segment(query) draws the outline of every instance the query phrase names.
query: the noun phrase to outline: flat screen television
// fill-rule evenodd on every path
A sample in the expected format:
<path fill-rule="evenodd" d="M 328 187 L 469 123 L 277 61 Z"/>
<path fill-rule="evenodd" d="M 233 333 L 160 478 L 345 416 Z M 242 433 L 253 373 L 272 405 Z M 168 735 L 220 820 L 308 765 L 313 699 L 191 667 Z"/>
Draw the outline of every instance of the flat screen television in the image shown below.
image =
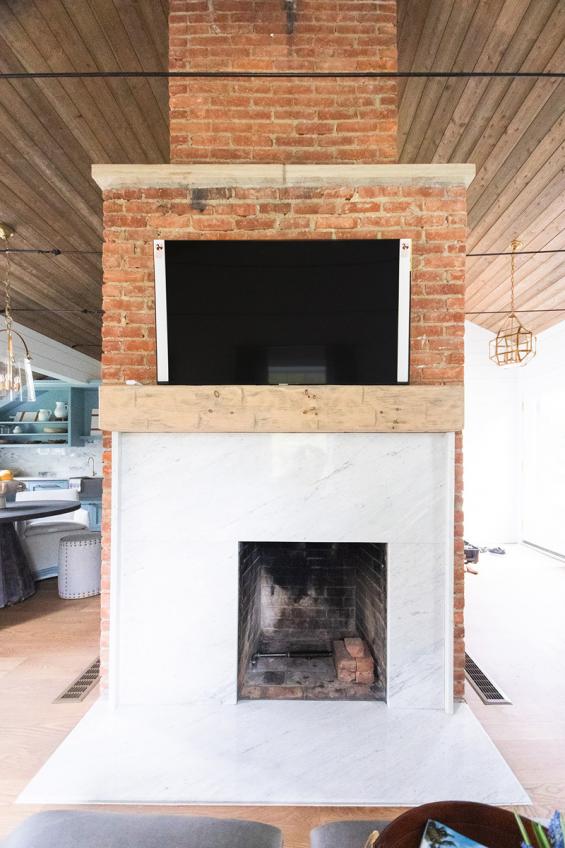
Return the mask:
<path fill-rule="evenodd" d="M 244 240 L 156 240 L 154 244 L 156 298 L 158 382 L 176 385 L 322 385 L 389 385 L 409 382 L 410 265 L 411 240 L 340 240 L 260 241 Z"/>

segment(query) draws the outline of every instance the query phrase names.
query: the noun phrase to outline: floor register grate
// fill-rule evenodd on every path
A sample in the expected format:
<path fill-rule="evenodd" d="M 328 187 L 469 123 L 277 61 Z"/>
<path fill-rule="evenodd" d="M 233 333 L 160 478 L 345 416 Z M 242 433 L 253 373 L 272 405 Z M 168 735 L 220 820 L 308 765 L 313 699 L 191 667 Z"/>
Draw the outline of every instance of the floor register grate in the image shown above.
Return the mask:
<path fill-rule="evenodd" d="M 512 703 L 501 691 L 484 673 L 469 655 L 465 653 L 465 672 L 467 679 L 484 703 L 489 705 L 498 704 L 510 704 Z"/>
<path fill-rule="evenodd" d="M 98 681 L 100 676 L 100 659 L 98 658 L 88 667 L 55 699 L 55 703 L 74 701 L 82 701 L 95 685 Z"/>

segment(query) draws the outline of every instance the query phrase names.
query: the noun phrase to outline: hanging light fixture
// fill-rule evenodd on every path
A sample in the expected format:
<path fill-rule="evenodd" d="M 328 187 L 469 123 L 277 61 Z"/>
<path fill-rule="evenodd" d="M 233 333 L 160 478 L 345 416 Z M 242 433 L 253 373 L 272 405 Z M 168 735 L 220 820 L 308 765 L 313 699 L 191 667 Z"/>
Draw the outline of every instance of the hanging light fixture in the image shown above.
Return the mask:
<path fill-rule="evenodd" d="M 495 337 L 489 344 L 489 358 L 499 366 L 524 365 L 536 355 L 536 336 L 522 325 L 515 313 L 515 264 L 516 252 L 524 245 L 515 238 L 511 243 L 511 307 L 510 312 L 503 322 Z"/>
<path fill-rule="evenodd" d="M 11 310 L 10 262 L 8 251 L 5 255 L 6 262 L 5 287 L 5 306 L 4 311 L 5 327 L 0 330 L 0 334 L 6 334 L 5 348 L 0 347 L 0 399 L 11 401 L 17 399 L 24 400 L 24 384 L 26 389 L 25 400 L 30 401 L 36 401 L 36 396 L 31 365 L 31 357 L 29 349 L 25 340 L 21 334 L 13 328 L 13 322 Z M 24 350 L 24 354 L 17 356 L 15 347 L 18 338 Z"/>

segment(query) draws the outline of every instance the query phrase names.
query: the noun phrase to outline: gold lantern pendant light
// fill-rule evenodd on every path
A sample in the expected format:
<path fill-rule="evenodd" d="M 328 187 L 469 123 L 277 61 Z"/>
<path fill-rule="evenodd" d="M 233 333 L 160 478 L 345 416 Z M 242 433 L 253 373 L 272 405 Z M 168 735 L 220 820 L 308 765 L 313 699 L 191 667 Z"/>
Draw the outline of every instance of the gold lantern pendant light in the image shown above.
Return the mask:
<path fill-rule="evenodd" d="M 6 334 L 6 346 L 0 354 L 0 400 L 9 401 L 19 399 L 24 401 L 24 384 L 26 391 L 25 400 L 30 401 L 36 401 L 36 396 L 31 365 L 31 355 L 26 342 L 22 335 L 13 328 L 13 321 L 11 313 L 11 290 L 9 276 L 9 256 L 6 252 L 5 299 L 5 308 L 4 313 L 5 327 L 0 330 L 0 334 Z M 16 357 L 15 345 L 16 337 L 20 341 L 24 351 L 23 357 Z"/>
<path fill-rule="evenodd" d="M 499 366 L 524 365 L 536 355 L 536 338 L 534 334 L 523 326 L 515 313 L 515 265 L 516 251 L 522 247 L 522 243 L 515 239 L 511 242 L 511 310 L 498 331 L 495 338 L 489 342 L 489 358 Z"/>

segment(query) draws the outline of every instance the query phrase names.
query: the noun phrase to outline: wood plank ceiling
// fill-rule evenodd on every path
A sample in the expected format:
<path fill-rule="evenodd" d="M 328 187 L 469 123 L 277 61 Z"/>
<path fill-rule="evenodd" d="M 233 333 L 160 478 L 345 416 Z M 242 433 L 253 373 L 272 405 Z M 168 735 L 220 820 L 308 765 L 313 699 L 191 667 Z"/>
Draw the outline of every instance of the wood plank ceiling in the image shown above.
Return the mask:
<path fill-rule="evenodd" d="M 93 253 L 65 253 L 60 256 L 20 254 L 11 260 L 15 307 L 17 321 L 90 354 L 99 356 L 100 315 L 100 288 L 101 204 L 99 191 L 90 178 L 91 162 L 167 162 L 168 150 L 166 81 L 162 80 L 70 80 L 0 81 L 0 219 L 17 227 L 11 247 L 49 247 Z M 515 80 L 401 80 L 399 157 L 402 162 L 475 162 L 478 174 L 469 191 L 469 253 L 506 251 L 513 236 L 521 237 L 525 250 L 565 249 L 564 166 L 565 81 L 535 78 Z M 0 5 L 0 67 L 1 71 L 163 70 L 167 63 L 167 0 L 4 0 Z M 559 0 L 398 0 L 400 68 L 404 70 L 563 70 L 565 66 L 565 4 Z M 517 260 L 517 308 L 540 309 L 565 306 L 565 254 L 537 254 Z M 468 312 L 506 309 L 509 301 L 509 257 L 468 258 Z M 524 314 L 524 321 L 537 332 L 565 318 L 563 312 Z M 469 317 L 487 328 L 496 328 L 502 316 L 484 314 Z"/>
<path fill-rule="evenodd" d="M 65 79 L 59 80 L 0 81 L 0 219 L 14 226 L 17 234 L 10 241 L 10 247 L 46 247 L 93 252 L 58 256 L 16 255 L 11 260 L 15 307 L 34 311 L 16 311 L 13 316 L 21 323 L 93 356 L 100 357 L 100 315 L 76 312 L 81 309 L 100 310 L 101 300 L 101 195 L 89 174 L 92 162 L 164 162 L 168 160 L 167 80 Z M 0 71 L 63 71 L 167 69 L 167 0 L 4 0 L 0 4 Z"/>
<path fill-rule="evenodd" d="M 400 83 L 400 161 L 405 162 L 474 162 L 478 172 L 468 192 L 469 224 L 468 253 L 508 251 L 513 236 L 523 241 L 523 251 L 565 249 L 565 132 L 565 80 L 529 79 L 408 80 Z M 444 0 L 398 0 L 400 67 L 404 70 L 436 70 L 565 71 L 565 3 L 561 0 L 466 0 L 461 4 Z M 516 261 L 517 309 L 545 309 L 565 306 L 565 252 L 524 257 Z M 509 257 L 469 257 L 467 267 L 467 312 L 509 308 Z M 557 313 L 530 313 L 521 316 L 526 325 L 537 332 L 564 319 L 565 311 Z M 501 315 L 467 316 L 490 330 L 500 325 Z"/>

